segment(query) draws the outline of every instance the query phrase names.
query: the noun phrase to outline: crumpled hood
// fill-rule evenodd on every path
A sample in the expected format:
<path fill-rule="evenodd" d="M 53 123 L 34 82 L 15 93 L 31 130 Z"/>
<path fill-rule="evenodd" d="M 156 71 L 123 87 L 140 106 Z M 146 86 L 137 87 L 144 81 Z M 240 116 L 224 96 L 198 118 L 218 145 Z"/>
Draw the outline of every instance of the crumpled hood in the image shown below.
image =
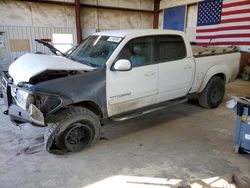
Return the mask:
<path fill-rule="evenodd" d="M 30 79 L 35 76 L 47 70 L 81 70 L 90 71 L 95 69 L 95 68 L 76 62 L 66 58 L 65 57 L 48 55 L 34 54 L 25 54 L 12 63 L 9 68 L 9 72 L 10 76 L 14 79 L 14 84 L 18 84 L 20 82 L 29 82 Z"/>

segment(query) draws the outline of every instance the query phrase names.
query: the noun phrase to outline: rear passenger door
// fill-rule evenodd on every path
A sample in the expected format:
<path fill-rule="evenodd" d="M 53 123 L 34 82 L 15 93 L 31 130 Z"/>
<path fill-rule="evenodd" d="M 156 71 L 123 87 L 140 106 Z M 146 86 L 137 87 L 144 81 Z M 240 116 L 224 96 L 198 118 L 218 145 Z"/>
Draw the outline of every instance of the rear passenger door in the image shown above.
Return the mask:
<path fill-rule="evenodd" d="M 194 70 L 195 66 L 194 63 L 193 58 L 187 57 L 187 53 L 185 43 L 182 36 L 176 35 L 160 35 L 156 37 L 157 49 L 157 55 L 156 59 L 159 64 L 159 87 L 158 102 L 162 102 L 180 97 L 185 96 L 191 88 L 194 74 Z"/>

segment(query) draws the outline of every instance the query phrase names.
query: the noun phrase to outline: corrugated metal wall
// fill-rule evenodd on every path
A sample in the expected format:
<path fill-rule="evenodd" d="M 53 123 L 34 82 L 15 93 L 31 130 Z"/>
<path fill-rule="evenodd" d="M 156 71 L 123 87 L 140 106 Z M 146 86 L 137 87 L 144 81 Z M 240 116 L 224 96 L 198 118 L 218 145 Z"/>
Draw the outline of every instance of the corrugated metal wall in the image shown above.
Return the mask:
<path fill-rule="evenodd" d="M 7 40 L 8 42 L 12 39 L 28 39 L 30 44 L 30 50 L 32 53 L 40 51 L 41 52 L 50 53 L 50 52 L 47 48 L 42 45 L 35 42 L 34 40 L 43 38 L 47 39 L 51 39 L 53 33 L 57 33 L 72 34 L 73 36 L 74 43 L 76 43 L 76 37 L 75 39 L 76 33 L 76 29 L 74 28 L 66 28 L 56 27 L 58 28 L 52 27 L 32 27 L 12 26 L 0 26 L 0 31 L 2 31 L 6 32 L 6 35 L 9 40 Z M 27 52 L 11 52 L 10 45 L 11 44 L 7 43 L 8 52 L 9 52 L 8 56 L 10 57 L 10 63 L 14 60 Z"/>

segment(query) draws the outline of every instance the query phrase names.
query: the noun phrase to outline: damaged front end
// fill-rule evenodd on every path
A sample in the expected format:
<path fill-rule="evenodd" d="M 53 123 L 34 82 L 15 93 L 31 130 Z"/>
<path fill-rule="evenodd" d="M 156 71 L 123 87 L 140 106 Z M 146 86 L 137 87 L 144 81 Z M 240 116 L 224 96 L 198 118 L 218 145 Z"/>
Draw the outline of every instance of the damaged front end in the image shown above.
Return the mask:
<path fill-rule="evenodd" d="M 7 109 L 3 114 L 9 115 L 10 119 L 15 125 L 19 125 L 23 123 L 30 123 L 35 126 L 46 126 L 46 118 L 51 114 L 61 108 L 63 104 L 63 99 L 59 96 L 52 94 L 40 92 L 35 91 L 32 85 L 25 83 L 21 83 L 17 85 L 17 86 L 13 84 L 13 79 L 9 76 L 7 72 L 2 73 L 2 88 L 3 96 Z"/>
<path fill-rule="evenodd" d="M 19 126 L 25 123 L 29 123 L 34 126 L 43 127 L 47 126 L 47 123 L 50 122 L 56 121 L 54 114 L 62 108 L 71 102 L 71 101 L 61 96 L 44 92 L 40 92 L 35 89 L 34 85 L 27 83 L 20 83 L 16 86 L 13 82 L 13 80 L 7 72 L 3 72 L 1 76 L 2 88 L 2 96 L 4 100 L 5 105 L 7 109 L 4 112 L 5 115 L 8 115 L 11 121 L 14 125 Z M 45 144 L 46 150 L 52 153 L 56 153 L 58 154 L 67 152 L 61 149 L 56 147 L 54 143 L 58 131 L 56 129 L 52 131 L 50 136 L 45 140 Z M 34 78 L 33 81 L 39 82 L 45 77 L 41 77 L 40 80 L 38 78 Z M 63 76 L 61 73 L 59 77 Z M 43 73 L 43 75 L 47 74 L 48 73 Z"/>
<path fill-rule="evenodd" d="M 85 71 L 64 70 L 48 70 L 46 71 L 45 71 L 32 77 L 31 79 L 30 77 L 29 83 L 34 85 L 35 84 L 40 83 L 46 81 L 52 80 L 64 77 L 72 76 L 74 75 L 83 73 Z"/>

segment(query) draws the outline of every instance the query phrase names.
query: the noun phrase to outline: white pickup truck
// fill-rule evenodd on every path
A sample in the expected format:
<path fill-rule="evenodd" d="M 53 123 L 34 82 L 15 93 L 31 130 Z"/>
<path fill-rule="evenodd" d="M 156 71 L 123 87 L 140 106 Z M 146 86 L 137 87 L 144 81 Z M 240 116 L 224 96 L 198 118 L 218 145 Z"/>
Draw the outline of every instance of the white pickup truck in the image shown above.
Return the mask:
<path fill-rule="evenodd" d="M 208 108 L 215 108 L 221 103 L 225 90 L 225 84 L 235 80 L 238 73 L 240 54 L 235 48 L 203 48 L 194 46 L 194 52 L 184 33 L 176 31 L 164 30 L 120 30 L 101 32 L 91 35 L 69 54 L 62 56 L 35 54 L 25 54 L 10 65 L 9 71 L 2 74 L 3 94 L 7 108 L 4 113 L 10 117 L 11 121 L 17 125 L 28 122 L 36 126 L 47 126 L 45 133 L 45 141 L 46 149 L 50 152 L 77 152 L 98 141 L 101 126 L 107 119 L 116 121 L 120 121 L 131 118 L 164 108 L 170 105 L 186 101 L 190 97 L 196 96 L 201 106 Z"/>

